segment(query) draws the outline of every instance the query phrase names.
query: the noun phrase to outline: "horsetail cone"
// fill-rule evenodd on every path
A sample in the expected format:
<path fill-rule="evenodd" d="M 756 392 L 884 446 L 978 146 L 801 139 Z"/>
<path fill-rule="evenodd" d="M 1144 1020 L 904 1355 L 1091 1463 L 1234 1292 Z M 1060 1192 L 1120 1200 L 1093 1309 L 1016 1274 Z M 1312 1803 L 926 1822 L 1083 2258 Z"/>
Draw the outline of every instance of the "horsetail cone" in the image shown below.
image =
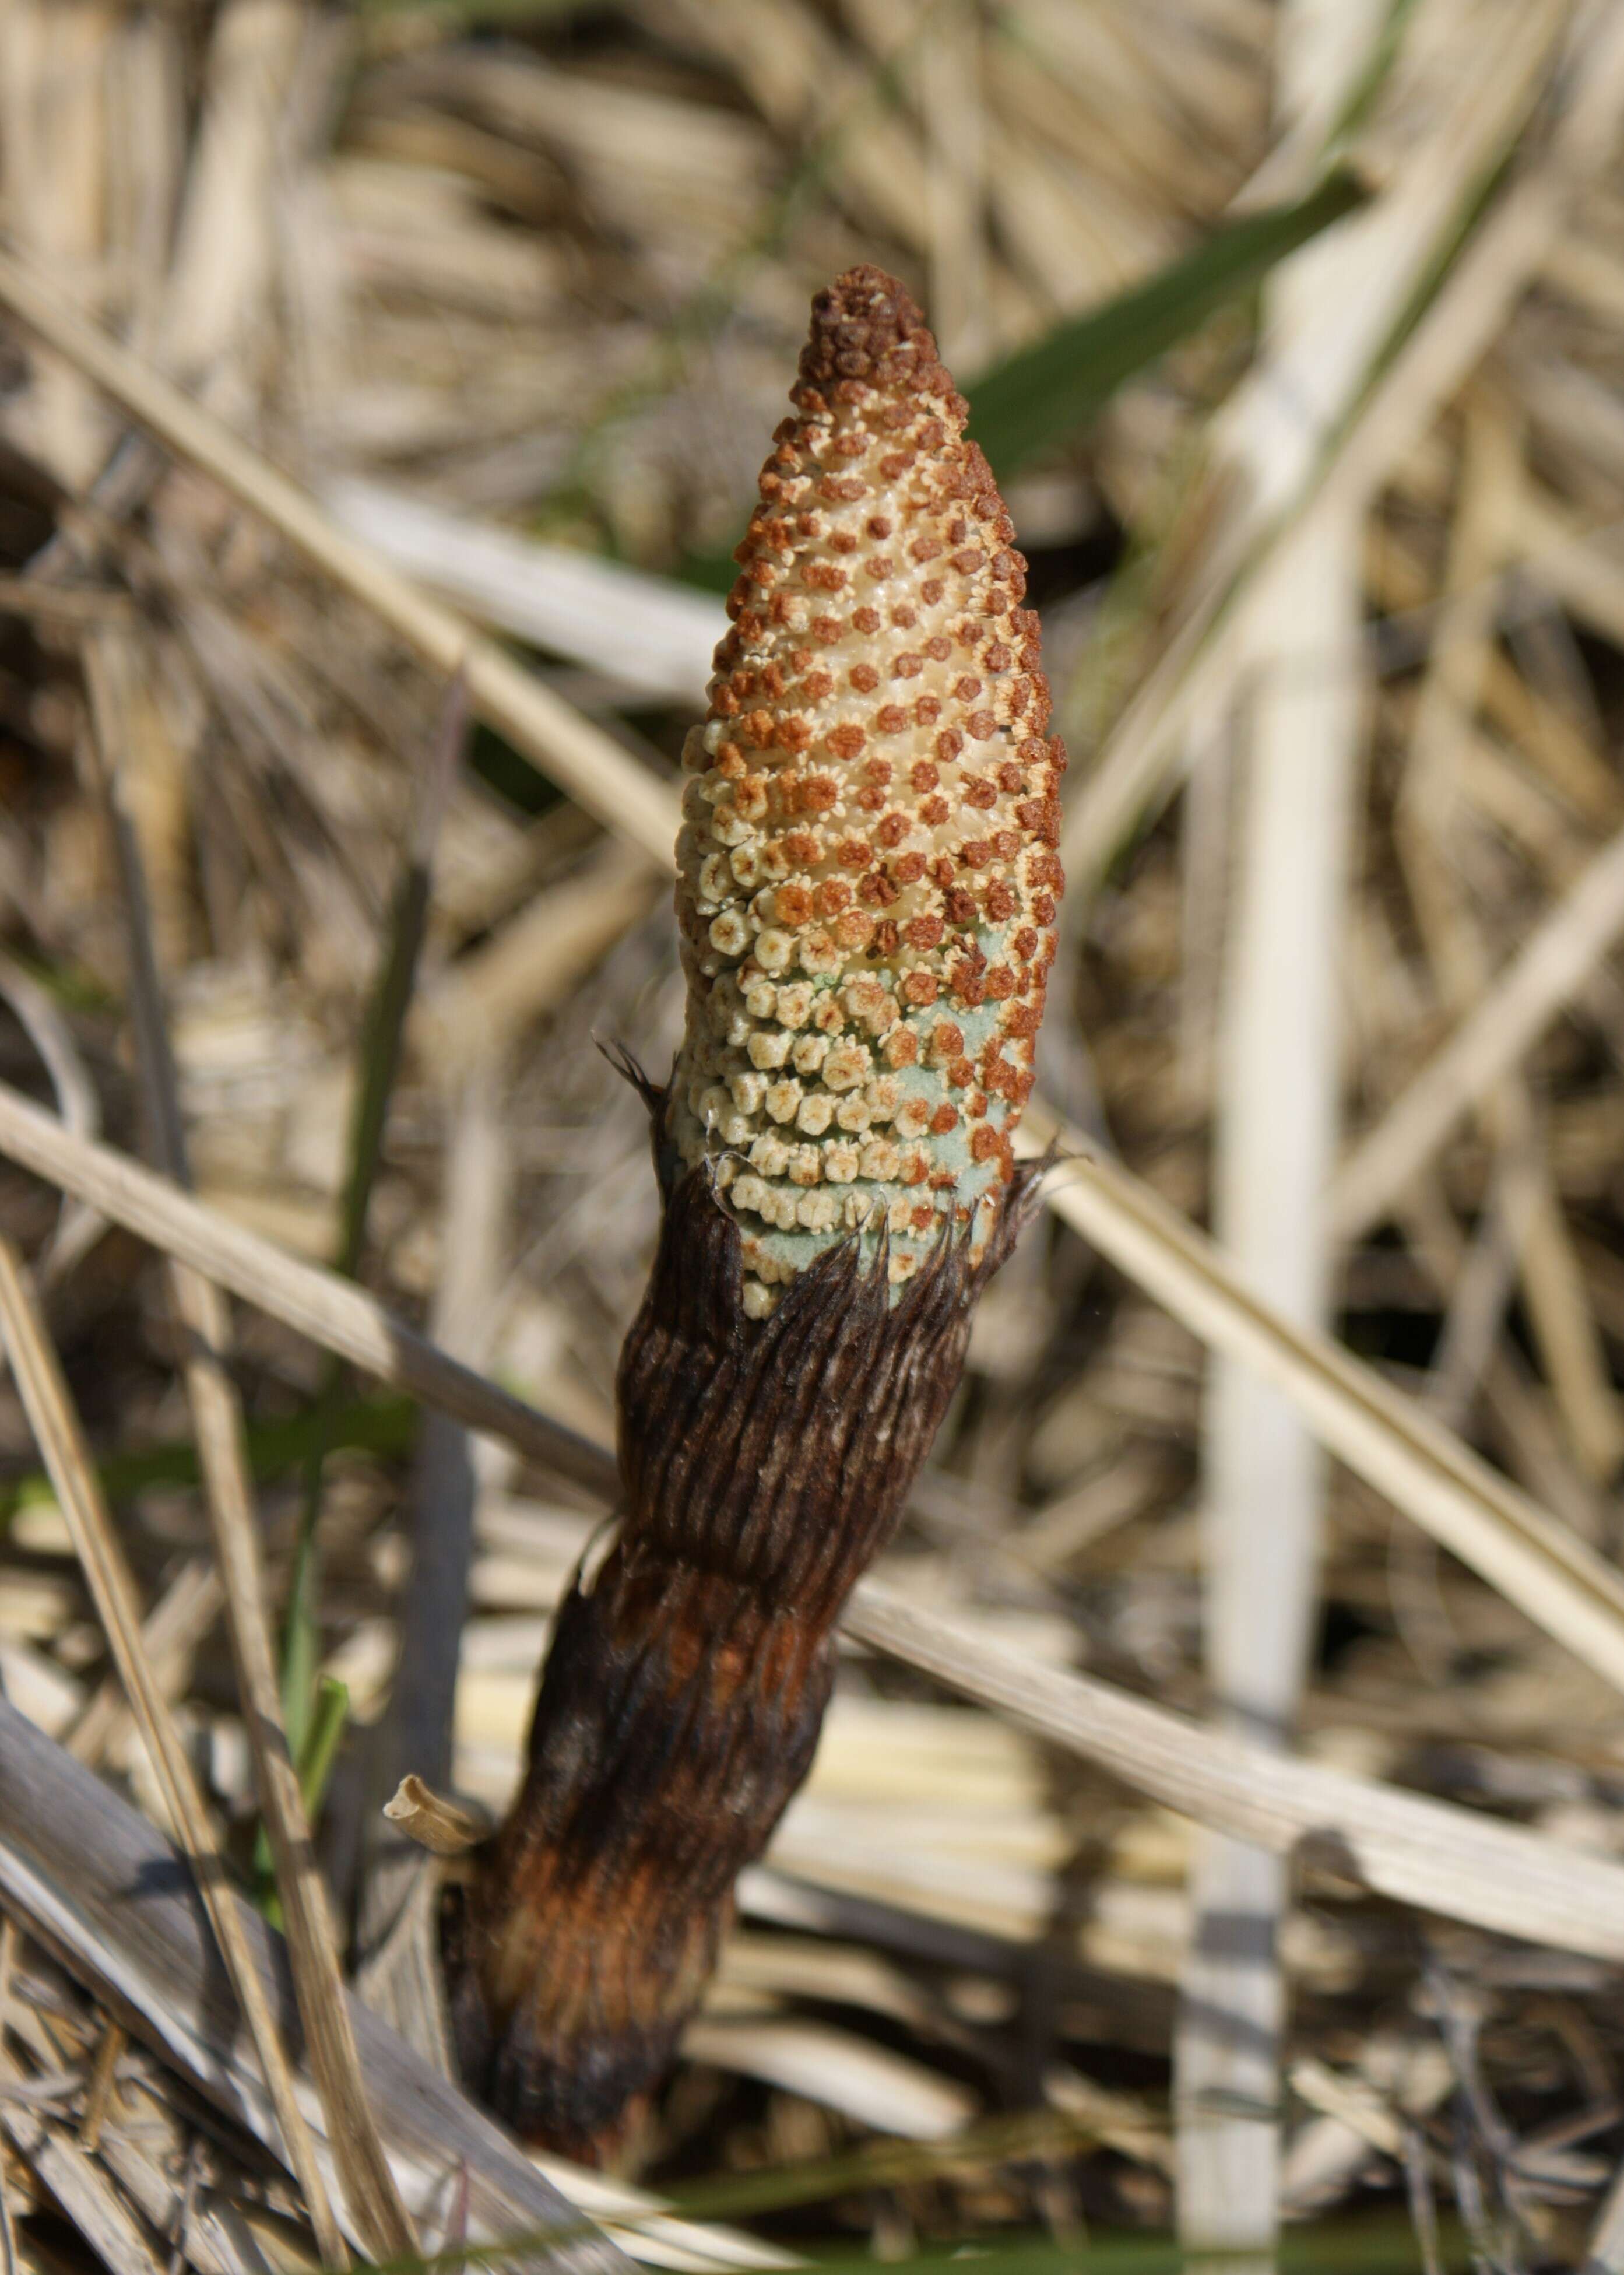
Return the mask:
<path fill-rule="evenodd" d="M 962 435 L 966 412 L 912 300 L 882 271 L 860 267 L 818 298 L 792 402 L 762 474 L 703 724 L 688 737 L 677 898 L 689 1018 L 668 1104 L 669 1133 L 684 1163 L 712 1160 L 742 1234 L 744 1310 L 760 1319 L 816 1255 L 852 1231 L 886 1227 L 892 1283 L 911 1278 L 949 1223 L 984 1243 L 1014 1168 L 1009 1136 L 1031 1088 L 1034 1045 L 1054 948 L 1061 747 L 1047 737 L 1050 703 L 1012 526 L 983 453 Z"/>
<path fill-rule="evenodd" d="M 587 2158 L 616 2149 L 659 2082 L 714 1966 L 737 1872 L 760 1851 L 811 1763 L 833 1676 L 834 1627 L 854 1583 L 892 1531 L 961 1374 L 974 1302 L 1030 1211 L 1036 1171 L 1012 1156 L 1054 947 L 1060 751 L 1008 517 L 918 310 L 894 279 L 859 267 L 818 297 L 789 418 L 763 472 L 703 724 L 689 737 L 676 905 L 688 987 L 687 1029 L 668 1089 L 646 1083 L 663 1208 L 659 1250 L 616 1381 L 623 1512 L 608 1554 L 562 1605 L 537 1703 L 524 1788 L 449 1916 L 445 1957 L 458 2057 L 469 2083 L 524 2135 Z"/>

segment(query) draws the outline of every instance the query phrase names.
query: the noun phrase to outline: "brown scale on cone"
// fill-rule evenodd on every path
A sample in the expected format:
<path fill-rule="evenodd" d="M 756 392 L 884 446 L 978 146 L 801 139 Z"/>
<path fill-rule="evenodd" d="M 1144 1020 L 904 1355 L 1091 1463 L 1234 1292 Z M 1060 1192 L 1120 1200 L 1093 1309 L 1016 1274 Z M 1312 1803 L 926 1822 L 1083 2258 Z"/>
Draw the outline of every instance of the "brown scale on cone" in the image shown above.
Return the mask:
<path fill-rule="evenodd" d="M 570 1591 L 543 1673 L 523 1789 L 448 1908 L 445 1958 L 457 2055 L 468 2083 L 525 2136 L 591 2159 L 624 2147 L 713 1969 L 738 1871 L 760 1852 L 810 1765 L 833 1676 L 835 1628 L 851 1587 L 891 1534 L 961 1375 L 975 1301 L 1032 1207 L 1038 1170 L 1015 1165 L 1009 1138 L 1029 1092 L 1059 896 L 1057 782 L 1062 764 L 1008 518 L 918 309 L 894 279 L 862 267 L 818 297 L 789 418 L 764 472 L 704 725 L 690 737 L 676 904 L 689 987 L 687 1029 L 668 1092 L 644 1081 L 663 1206 L 660 1248 L 617 1376 L 621 1523 L 601 1568 Z"/>

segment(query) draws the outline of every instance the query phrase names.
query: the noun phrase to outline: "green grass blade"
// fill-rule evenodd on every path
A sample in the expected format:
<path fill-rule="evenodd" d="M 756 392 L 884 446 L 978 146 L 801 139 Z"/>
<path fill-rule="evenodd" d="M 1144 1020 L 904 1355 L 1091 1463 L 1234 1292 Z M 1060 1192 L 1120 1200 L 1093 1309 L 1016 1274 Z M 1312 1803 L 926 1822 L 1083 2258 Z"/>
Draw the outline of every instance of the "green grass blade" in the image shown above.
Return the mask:
<path fill-rule="evenodd" d="M 1352 171 L 1339 167 L 1302 200 L 1232 221 L 1149 280 L 1100 307 L 1064 323 L 986 374 L 969 389 L 971 432 L 1001 480 L 1046 450 L 1075 438 L 1098 414 L 1118 388 L 1179 343 L 1220 307 L 1255 289 L 1275 264 L 1365 203 L 1367 193 Z"/>
<path fill-rule="evenodd" d="M 363 19 L 420 19 L 442 39 L 471 28 L 526 28 L 555 22 L 582 11 L 586 0 L 359 0 Z"/>
<path fill-rule="evenodd" d="M 390 1100 L 398 1070 L 431 898 L 433 857 L 439 828 L 467 737 L 470 714 L 465 686 L 459 674 L 447 695 L 416 804 L 412 833 L 396 894 L 388 944 L 364 1027 L 360 1047 L 360 1077 L 348 1145 L 348 1162 L 334 1269 L 353 1278 L 360 1262 Z M 295 1550 L 283 1634 L 282 1680 L 284 1719 L 289 1747 L 301 1759 L 312 1730 L 320 1659 L 318 1523 L 327 1439 L 320 1419 L 337 1408 L 343 1366 L 329 1361 L 317 1402 L 318 1425 L 306 1462 L 306 1497 Z"/>
<path fill-rule="evenodd" d="M 419 1413 L 414 1400 L 398 1394 L 383 1394 L 346 1402 L 325 1417 L 312 1409 L 293 1416 L 248 1425 L 246 1435 L 251 1470 L 257 1483 L 268 1483 L 302 1466 L 320 1436 L 329 1450 L 355 1449 L 394 1456 L 409 1451 L 416 1437 Z M 116 1507 L 150 1489 L 195 1487 L 201 1474 L 195 1446 L 189 1440 L 176 1440 L 133 1453 L 111 1456 L 97 1465 L 96 1473 L 106 1498 Z M 54 1506 L 56 1494 L 45 1472 L 31 1470 L 0 1481 L 0 1532 L 18 1512 L 31 1507 Z"/>
<path fill-rule="evenodd" d="M 348 1716 L 350 1696 L 346 1683 L 335 1677 L 323 1675 L 318 1681 L 310 1735 L 297 1768 L 306 1815 L 313 1819 L 322 1803 Z"/>
<path fill-rule="evenodd" d="M 1369 120 L 1394 70 L 1418 0 L 1387 0 L 1386 12 L 1370 50 L 1365 67 L 1360 72 L 1345 96 L 1326 139 L 1322 159 L 1345 147 Z"/>

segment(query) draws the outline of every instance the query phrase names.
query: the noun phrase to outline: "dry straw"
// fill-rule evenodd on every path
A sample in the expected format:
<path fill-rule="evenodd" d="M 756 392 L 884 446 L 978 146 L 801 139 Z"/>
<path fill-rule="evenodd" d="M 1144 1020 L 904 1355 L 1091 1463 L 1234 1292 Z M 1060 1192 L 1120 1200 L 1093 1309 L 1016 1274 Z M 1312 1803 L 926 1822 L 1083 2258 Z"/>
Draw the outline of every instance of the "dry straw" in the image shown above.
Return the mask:
<path fill-rule="evenodd" d="M 375 611 L 426 662 L 449 679 L 462 669 L 475 711 L 607 826 L 638 844 L 656 860 L 668 861 L 676 828 L 668 792 L 616 743 L 449 610 L 426 596 L 367 548 L 346 536 L 306 493 L 147 363 L 86 320 L 34 271 L 10 253 L 0 253 L 0 299 L 39 336 L 136 417 L 153 436 L 215 479 L 273 526 L 312 563 Z"/>
<path fill-rule="evenodd" d="M 73 1763 L 16 1708 L 0 1700 L 0 1902 L 33 1938 L 53 1952 L 208 2103 L 280 2155 L 280 2121 L 190 1892 L 176 1884 L 174 1848 L 107 1786 Z M 468 2241 L 486 2244 L 518 2234 L 548 2233 L 553 2264 L 587 2275 L 624 2275 L 626 2261 L 496 2128 L 374 2015 L 350 1999 L 348 2009 L 367 2094 L 387 2146 L 395 2182 L 426 2235 L 444 2232 L 449 2210 L 465 2218 Z M 204 1890 L 260 2010 L 291 2000 L 283 1943 L 216 1872 Z M 338 2150 L 310 2082 L 296 2075 L 291 2088 L 310 2131 L 322 2186 L 338 2185 Z"/>
<path fill-rule="evenodd" d="M 1329 1340 L 1293 1328 L 1237 1285 L 1213 1246 L 1119 1166 L 1077 1157 L 1051 1175 L 1046 1193 L 1051 1207 L 1215 1347 L 1235 1352 L 1286 1388 L 1333 1450 L 1615 1686 L 1624 1687 L 1624 1583 L 1603 1561 L 1403 1394 Z M 608 1453 L 442 1351 L 361 1290 L 191 1199 L 114 1150 L 73 1136 L 49 1114 L 0 1084 L 0 1152 L 355 1364 L 487 1433 L 506 1439 L 560 1474 L 606 1496 L 616 1490 L 616 1470 Z"/>
<path fill-rule="evenodd" d="M 247 1462 L 241 1404 L 230 1370 L 230 1333 L 228 1308 L 218 1287 L 193 1267 L 170 1260 L 170 1296 L 185 1339 L 184 1372 L 259 1797 L 272 1847 L 305 2043 L 324 2107 L 348 2205 L 366 2249 L 380 2258 L 411 2252 L 416 2243 L 369 2110 L 345 2005 L 336 1939 L 297 1772 L 287 1742 L 271 1638 L 271 1613 L 261 1559 L 259 1515 Z M 120 877 L 129 941 L 135 1031 L 152 1149 L 162 1172 L 179 1187 L 191 1183 L 177 1077 L 170 1053 L 139 848 L 124 802 L 138 696 L 140 659 L 128 633 L 101 628 L 86 643 L 85 663 L 103 801 Z"/>
<path fill-rule="evenodd" d="M 843 1621 L 848 1633 L 964 1692 L 1041 1722 L 1046 1735 L 1100 1760 L 1129 1785 L 1161 1795 L 1168 1763 L 1196 1763 L 1164 1797 L 1212 1828 L 1280 1848 L 1319 1825 L 1334 1833 L 1333 1856 L 1394 1893 L 1434 1904 L 1446 1916 L 1507 1927 L 1506 1903 L 1517 1907 L 1514 1932 L 1561 1947 L 1618 1949 L 1620 1868 L 1552 1841 L 1488 1826 L 1483 1817 L 1221 1738 L 1099 1683 L 1034 1669 L 940 1617 L 865 1587 L 853 1599 Z M 390 1316 L 365 1299 L 377 1373 L 544 1462 L 562 1438 L 585 1471 L 584 1445 L 555 1422 L 397 1326 L 413 1351 L 409 1372 L 390 1360 Z M 205 1207 L 182 1201 L 181 1236 L 202 1269 L 231 1285 L 224 1264 L 232 1259 L 262 1309 L 326 1347 L 353 1355 L 350 1343 L 312 1330 L 322 1310 L 309 1300 L 284 1302 L 289 1275 L 331 1278 L 223 1222 Z M 1489 1879 L 1454 1868 L 1462 1840 L 1495 1829 L 1512 1840 Z M 17 1160 L 16 1107 L 42 1126 L 49 1145 L 52 1120 L 0 1088 L 0 1148 Z M 607 1499 L 616 1489 L 615 1464 L 607 1449 L 591 1448 L 592 1481 Z M 1401 1813 L 1396 1842 L 1384 1833 L 1389 1801 L 1426 1812 L 1421 1819 Z M 123 1221 L 162 1248 L 170 1244 L 139 1209 Z M 100 1192 L 113 1197 L 126 1181 L 92 1179 Z M 1097 1711 L 1107 1703 L 1133 1710 L 1126 1721 Z M 246 1238 L 253 1263 L 245 1269 L 238 1241 Z M 335 1292 L 357 1293 L 335 1280 Z"/>
<path fill-rule="evenodd" d="M 1243 1360 L 1288 1393 L 1327 1447 L 1611 1683 L 1624 1689 L 1624 1582 L 1614 1568 L 1428 1413 L 1327 1336 L 1291 1324 L 1242 1286 L 1214 1245 L 1128 1172 L 1101 1158 L 1073 1158 L 1054 1175 L 1048 1197 L 1051 1207 L 1211 1345 Z"/>
<path fill-rule="evenodd" d="M 135 1585 L 95 1478 L 95 1470 L 23 1261 L 12 1243 L 0 1238 L 0 1328 L 17 1386 L 178 1837 L 186 1852 L 269 2090 L 285 2154 L 299 2181 L 325 2263 L 341 2268 L 348 2258 L 269 1999 L 247 1944 L 236 1898 L 230 1890 L 220 1841 L 144 1646 Z"/>

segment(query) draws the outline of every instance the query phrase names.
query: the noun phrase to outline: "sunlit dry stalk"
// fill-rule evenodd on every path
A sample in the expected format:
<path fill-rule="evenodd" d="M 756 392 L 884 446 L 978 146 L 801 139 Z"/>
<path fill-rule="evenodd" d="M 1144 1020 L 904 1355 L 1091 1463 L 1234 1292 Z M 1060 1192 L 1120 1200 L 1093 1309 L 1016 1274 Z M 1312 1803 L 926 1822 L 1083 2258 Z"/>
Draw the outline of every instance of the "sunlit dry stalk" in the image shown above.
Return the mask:
<path fill-rule="evenodd" d="M 687 1029 L 668 1090 L 646 1085 L 665 1213 L 651 1282 L 622 1355 L 617 1394 L 623 1513 L 614 1546 L 563 1605 L 536 1712 L 526 1780 L 510 1817 L 482 1854 L 448 1946 L 459 2052 L 470 2082 L 524 2134 L 584 2156 L 617 2142 L 664 2070 L 714 1965 L 737 1871 L 760 1851 L 811 1762 L 833 1675 L 833 1627 L 853 1584 L 891 1531 L 960 1376 L 974 1301 L 1028 1214 L 1035 1171 L 1013 1159 L 1055 941 L 1061 752 L 1009 518 L 919 312 L 892 278 L 863 267 L 818 298 L 789 417 L 764 470 L 703 724 L 689 736 L 676 903 L 688 990 Z"/>

